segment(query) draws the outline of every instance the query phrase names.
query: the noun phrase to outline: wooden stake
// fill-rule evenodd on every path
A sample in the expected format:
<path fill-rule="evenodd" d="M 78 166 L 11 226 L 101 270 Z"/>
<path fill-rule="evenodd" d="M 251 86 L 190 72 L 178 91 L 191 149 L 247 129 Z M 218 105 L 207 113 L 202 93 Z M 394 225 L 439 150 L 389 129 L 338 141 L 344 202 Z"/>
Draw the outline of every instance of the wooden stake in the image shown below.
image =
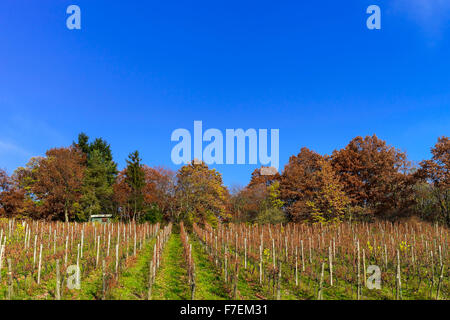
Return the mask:
<path fill-rule="evenodd" d="M 38 272 L 38 276 L 37 283 L 40 284 L 41 270 L 42 254 L 42 252 L 43 246 L 41 242 L 40 249 L 39 257 Z"/>
<path fill-rule="evenodd" d="M 8 267 L 8 287 L 7 298 L 8 300 L 12 300 L 13 296 L 13 279 L 12 266 L 12 262 L 10 258 L 7 259 Z"/>
<path fill-rule="evenodd" d="M 58 258 L 56 261 L 56 289 L 55 296 L 56 300 L 61 300 L 61 295 L 60 288 L 61 290 L 60 277 L 60 262 Z"/>

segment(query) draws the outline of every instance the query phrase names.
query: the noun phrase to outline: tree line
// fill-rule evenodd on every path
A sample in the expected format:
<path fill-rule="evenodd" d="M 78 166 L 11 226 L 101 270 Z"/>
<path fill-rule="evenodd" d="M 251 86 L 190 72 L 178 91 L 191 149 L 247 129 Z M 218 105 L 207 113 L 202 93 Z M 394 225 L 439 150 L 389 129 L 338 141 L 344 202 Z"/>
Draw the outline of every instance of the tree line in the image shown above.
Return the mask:
<path fill-rule="evenodd" d="M 340 150 L 336 150 L 330 155 L 321 155 L 307 148 L 302 148 L 298 154 L 291 156 L 282 173 L 269 176 L 261 174 L 261 169 L 255 170 L 248 185 L 244 188 L 236 188 L 232 194 L 230 204 L 235 218 L 240 221 L 251 221 L 263 223 L 272 222 L 298 221 L 327 222 L 348 219 L 362 220 L 387 219 L 394 220 L 418 215 L 423 220 L 436 221 L 450 225 L 450 141 L 448 137 L 440 137 L 435 146 L 431 148 L 432 158 L 413 165 L 405 153 L 389 145 L 375 135 L 352 139 L 346 147 Z"/>
<path fill-rule="evenodd" d="M 227 188 L 223 183 L 221 174 L 204 163 L 195 161 L 182 167 L 177 172 L 161 167 L 150 167 L 143 164 L 138 151 L 132 152 L 126 161 L 126 166 L 121 172 L 113 158 L 110 145 L 101 137 L 92 141 L 82 132 L 70 147 L 49 149 L 43 157 L 34 157 L 23 167 L 17 168 L 11 176 L 0 169 L 0 217 L 9 217 L 69 221 L 87 221 L 93 214 L 111 214 L 115 219 L 125 221 L 184 221 L 188 224 L 207 222 L 214 225 L 221 221 L 268 223 L 309 221 L 323 223 L 351 220 L 396 219 L 413 216 L 450 225 L 450 189 L 449 185 L 450 141 L 448 137 L 441 137 L 431 149 L 432 158 L 413 165 L 405 153 L 391 146 L 376 136 L 356 137 L 343 149 L 334 151 L 331 155 L 323 155 L 304 147 L 298 154 L 291 156 L 283 171 L 270 175 L 261 175 L 261 168 L 254 171 L 247 186 Z"/>

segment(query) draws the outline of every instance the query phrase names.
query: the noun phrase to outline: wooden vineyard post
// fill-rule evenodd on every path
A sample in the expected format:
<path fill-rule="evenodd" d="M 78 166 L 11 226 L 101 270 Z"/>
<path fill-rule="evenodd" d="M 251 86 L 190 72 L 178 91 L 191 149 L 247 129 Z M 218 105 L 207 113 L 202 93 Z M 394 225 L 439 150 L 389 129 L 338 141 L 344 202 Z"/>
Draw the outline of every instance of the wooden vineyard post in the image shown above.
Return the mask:
<path fill-rule="evenodd" d="M 333 260 L 336 260 L 336 248 L 335 239 L 333 236 Z"/>
<path fill-rule="evenodd" d="M 288 262 L 288 239 L 286 235 L 285 238 L 285 261 Z"/>
<path fill-rule="evenodd" d="M 323 300 L 323 286 L 324 272 L 325 264 L 323 261 L 321 267 L 321 272 L 319 285 L 318 296 L 318 300 Z"/>
<path fill-rule="evenodd" d="M 1 271 L 3 263 L 3 255 L 5 248 L 4 244 L 3 246 L 2 243 L 2 237 L 4 236 L 0 235 L 0 282 L 2 278 L 1 273 Z"/>
<path fill-rule="evenodd" d="M 80 253 L 80 257 L 83 258 L 83 253 L 84 237 L 84 225 L 83 228 L 81 236 L 81 244 Z"/>
<path fill-rule="evenodd" d="M 218 264 L 218 238 L 216 234 L 215 236 L 215 249 L 214 247 L 215 252 L 215 256 L 214 256 L 216 268 Z"/>
<path fill-rule="evenodd" d="M 102 261 L 102 300 L 104 300 L 106 299 L 106 295 L 107 287 L 106 289 L 107 284 L 106 280 L 106 264 L 104 258 Z"/>
<path fill-rule="evenodd" d="M 99 261 L 100 245 L 100 236 L 98 236 L 97 241 L 97 245 L 96 260 L 96 269 L 98 266 Z"/>
<path fill-rule="evenodd" d="M 274 270 L 276 267 L 276 262 L 275 247 L 275 241 L 276 240 L 272 239 L 272 246 L 273 266 Z"/>
<path fill-rule="evenodd" d="M 37 239 L 37 235 L 35 235 L 34 246 L 33 262 L 33 268 L 35 268 L 36 260 L 36 253 Z"/>
<path fill-rule="evenodd" d="M 301 248 L 302 264 L 302 272 L 305 272 L 305 266 L 304 253 L 304 249 L 303 240 L 301 240 Z"/>
<path fill-rule="evenodd" d="M 276 298 L 277 300 L 281 300 L 281 268 L 282 268 L 281 259 L 280 259 L 279 263 L 279 267 L 277 277 L 277 291 Z"/>
<path fill-rule="evenodd" d="M 366 285 L 366 276 L 367 278 L 366 271 L 365 255 L 365 249 L 363 249 L 363 255 L 362 253 L 363 261 L 363 283 L 365 287 Z"/>
<path fill-rule="evenodd" d="M 7 259 L 8 267 L 8 287 L 7 298 L 8 300 L 12 300 L 13 296 L 13 279 L 12 266 L 12 262 L 10 258 Z"/>
<path fill-rule="evenodd" d="M 259 248 L 260 257 L 259 270 L 259 283 L 262 284 L 263 276 L 263 255 L 262 257 L 263 252 L 262 241 Z"/>
<path fill-rule="evenodd" d="M 330 280 L 330 286 L 333 286 L 333 271 L 332 254 L 332 249 L 330 245 L 329 250 L 329 264 Z"/>
<path fill-rule="evenodd" d="M 439 300 L 439 296 L 442 283 L 443 279 L 444 265 L 445 264 L 442 264 L 440 269 L 440 273 L 437 289 L 436 296 L 436 300 Z"/>
<path fill-rule="evenodd" d="M 65 252 L 65 259 L 64 266 L 67 267 L 68 253 L 68 246 L 69 236 L 66 237 Z"/>
<path fill-rule="evenodd" d="M 56 241 L 57 231 L 55 228 L 54 232 L 53 243 L 53 254 L 56 255 Z"/>
<path fill-rule="evenodd" d="M 397 289 L 396 292 L 396 299 L 399 300 L 401 299 L 401 273 L 400 258 L 399 251 L 397 248 L 397 267 L 396 284 Z"/>
<path fill-rule="evenodd" d="M 41 242 L 40 247 L 39 259 L 38 268 L 38 275 L 37 284 L 40 284 L 41 272 L 42 255 L 42 252 L 43 246 Z"/>
<path fill-rule="evenodd" d="M 152 295 L 153 277 L 153 260 L 150 260 L 149 267 L 149 272 L 148 289 L 148 300 L 151 300 Z"/>
<path fill-rule="evenodd" d="M 295 279 L 296 287 L 298 287 L 298 247 L 295 247 Z"/>
<path fill-rule="evenodd" d="M 312 264 L 312 246 L 311 235 L 309 238 L 309 260 L 311 266 Z"/>
<path fill-rule="evenodd" d="M 190 279 L 191 277 L 191 285 L 190 283 L 191 289 L 191 300 L 195 300 L 195 292 L 196 288 L 195 277 L 195 264 L 192 264 L 191 269 L 192 267 L 191 274 L 192 272 Z"/>
<path fill-rule="evenodd" d="M 118 275 L 119 259 L 119 244 L 116 244 L 116 257 L 115 270 L 116 278 Z"/>
<path fill-rule="evenodd" d="M 359 240 L 357 243 L 357 300 L 360 300 L 361 296 L 361 282 L 360 265 L 360 253 Z"/>
<path fill-rule="evenodd" d="M 236 263 L 234 272 L 233 289 L 233 299 L 236 300 L 237 298 L 237 287 L 239 275 L 239 263 L 237 259 L 236 258 Z"/>
<path fill-rule="evenodd" d="M 136 246 L 136 231 L 134 234 L 134 246 L 133 251 L 134 249 L 133 254 L 133 256 L 136 256 L 136 249 L 137 251 Z"/>
<path fill-rule="evenodd" d="M 432 295 L 434 284 L 434 265 L 433 252 L 431 249 L 430 253 L 431 271 L 431 277 L 430 288 L 430 292 L 429 296 L 431 300 L 432 299 Z"/>
<path fill-rule="evenodd" d="M 228 277 L 227 268 L 228 270 L 227 259 L 227 254 L 228 256 L 227 249 L 227 245 L 225 244 L 224 261 L 224 273 L 225 283 L 227 283 Z"/>
<path fill-rule="evenodd" d="M 108 230 L 108 239 L 107 252 L 106 256 L 109 257 L 110 248 L 111 240 L 111 234 Z"/>
<path fill-rule="evenodd" d="M 247 238 L 245 238 L 244 241 L 244 268 L 247 269 Z"/>
<path fill-rule="evenodd" d="M 79 270 L 80 266 L 80 253 L 81 247 L 80 249 L 80 244 L 77 244 L 77 258 L 76 262 L 77 270 Z"/>
<path fill-rule="evenodd" d="M 238 250 L 239 252 L 238 243 L 238 235 L 236 232 L 235 249 L 235 259 L 237 262 L 238 258 Z"/>
<path fill-rule="evenodd" d="M 61 300 L 61 295 L 60 288 L 61 290 L 60 275 L 60 262 L 58 258 L 56 261 L 56 285 L 55 296 L 56 300 Z"/>

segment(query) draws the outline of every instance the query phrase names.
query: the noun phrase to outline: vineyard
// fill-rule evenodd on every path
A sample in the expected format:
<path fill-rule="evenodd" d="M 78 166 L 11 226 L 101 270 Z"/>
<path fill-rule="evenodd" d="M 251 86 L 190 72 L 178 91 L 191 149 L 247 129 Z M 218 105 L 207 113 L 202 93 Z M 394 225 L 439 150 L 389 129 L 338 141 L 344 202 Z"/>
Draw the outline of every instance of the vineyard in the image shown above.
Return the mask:
<path fill-rule="evenodd" d="M 158 300 L 164 299 L 201 300 L 249 299 L 260 300 L 371 300 L 378 299 L 409 300 L 446 300 L 450 298 L 448 229 L 439 225 L 414 222 L 395 223 L 385 222 L 368 223 L 314 224 L 281 224 L 275 225 L 219 224 L 217 228 L 194 224 L 190 229 L 182 223 L 175 225 L 124 223 L 72 223 L 1 219 L 0 224 L 0 299 L 13 300 L 35 299 L 40 300 Z"/>

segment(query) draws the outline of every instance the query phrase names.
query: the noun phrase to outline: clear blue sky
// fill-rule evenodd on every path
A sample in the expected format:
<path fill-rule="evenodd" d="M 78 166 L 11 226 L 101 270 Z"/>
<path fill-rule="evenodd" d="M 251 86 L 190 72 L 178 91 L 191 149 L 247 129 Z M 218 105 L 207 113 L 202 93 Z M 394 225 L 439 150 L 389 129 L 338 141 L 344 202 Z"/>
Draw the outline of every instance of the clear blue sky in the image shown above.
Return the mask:
<path fill-rule="evenodd" d="M 430 148 L 440 135 L 450 135 L 450 2 L 442 0 L 248 1 L 188 1 L 2 0 L 0 6 L 0 167 L 12 172 L 16 167 L 24 165 L 31 156 L 43 155 L 50 147 L 70 145 L 82 130 L 92 137 L 103 137 L 111 144 L 115 159 L 122 169 L 128 154 L 138 148 L 147 165 L 163 165 L 177 169 L 171 162 L 170 153 L 175 143 L 170 141 L 171 132 L 179 127 L 193 130 L 193 120 L 202 120 L 204 128 L 280 129 L 280 168 L 284 167 L 290 155 L 297 154 L 303 145 L 325 155 L 343 147 L 355 136 L 376 134 L 407 153 L 414 162 L 430 157 Z M 226 185 L 246 184 L 255 165 L 219 165 Z M 366 27 L 366 8 L 372 4 L 380 5 L 382 12 L 382 29 L 370 31 Z M 82 30 L 68 30 L 66 8 L 71 4 L 80 5 Z"/>

